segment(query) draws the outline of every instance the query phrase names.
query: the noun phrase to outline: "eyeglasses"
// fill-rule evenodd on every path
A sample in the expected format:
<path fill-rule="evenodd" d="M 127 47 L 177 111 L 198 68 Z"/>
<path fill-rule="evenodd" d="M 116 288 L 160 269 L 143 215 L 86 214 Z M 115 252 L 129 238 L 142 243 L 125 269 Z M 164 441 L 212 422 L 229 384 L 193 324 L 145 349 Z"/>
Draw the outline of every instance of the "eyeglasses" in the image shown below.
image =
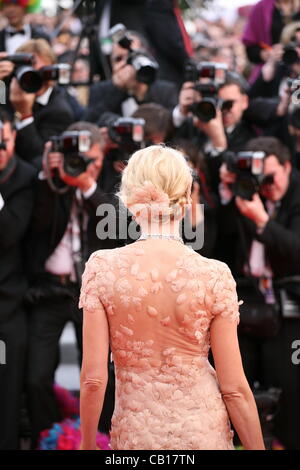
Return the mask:
<path fill-rule="evenodd" d="M 223 102 L 222 100 L 221 106 L 221 110 L 222 112 L 226 111 L 230 111 L 232 108 L 236 100 L 224 100 Z"/>

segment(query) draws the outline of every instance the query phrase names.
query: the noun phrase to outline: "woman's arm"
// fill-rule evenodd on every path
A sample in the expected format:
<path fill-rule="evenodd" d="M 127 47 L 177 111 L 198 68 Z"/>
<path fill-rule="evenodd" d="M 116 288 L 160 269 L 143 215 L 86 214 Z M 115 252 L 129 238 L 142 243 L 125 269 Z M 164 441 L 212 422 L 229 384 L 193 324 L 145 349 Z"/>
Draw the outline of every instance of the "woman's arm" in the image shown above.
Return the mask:
<path fill-rule="evenodd" d="M 239 347 L 237 333 L 237 323 L 221 316 L 217 315 L 213 320 L 211 326 L 211 344 L 214 361 L 222 396 L 229 414 L 230 419 L 239 437 L 244 448 L 248 450 L 264 450 L 265 448 L 259 418 L 255 400 L 244 373 Z"/>
<path fill-rule="evenodd" d="M 109 329 L 105 311 L 101 303 L 97 309 L 89 310 L 84 307 L 83 322 L 83 359 L 80 380 L 80 411 L 82 439 L 81 446 L 81 450 L 96 450 L 96 435 L 101 414 L 108 376 L 107 365 L 109 346 Z"/>

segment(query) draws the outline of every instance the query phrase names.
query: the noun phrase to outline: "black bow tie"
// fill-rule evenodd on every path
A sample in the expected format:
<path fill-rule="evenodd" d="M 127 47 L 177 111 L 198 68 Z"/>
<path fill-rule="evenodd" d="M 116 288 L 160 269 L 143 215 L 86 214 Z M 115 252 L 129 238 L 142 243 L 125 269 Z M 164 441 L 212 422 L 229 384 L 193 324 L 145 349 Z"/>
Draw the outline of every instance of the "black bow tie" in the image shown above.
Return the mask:
<path fill-rule="evenodd" d="M 22 30 L 11 31 L 7 31 L 8 36 L 12 37 L 18 34 L 25 35 L 26 33 L 24 29 L 20 29 Z"/>

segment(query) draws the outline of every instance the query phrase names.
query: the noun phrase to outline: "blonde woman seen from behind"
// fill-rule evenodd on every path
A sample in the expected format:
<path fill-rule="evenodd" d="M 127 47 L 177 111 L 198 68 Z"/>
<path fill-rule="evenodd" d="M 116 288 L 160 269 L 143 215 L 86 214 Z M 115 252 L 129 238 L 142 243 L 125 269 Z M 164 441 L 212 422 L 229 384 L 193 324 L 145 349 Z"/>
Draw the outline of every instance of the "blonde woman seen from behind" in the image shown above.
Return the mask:
<path fill-rule="evenodd" d="M 239 314 L 235 283 L 228 267 L 223 263 L 203 257 L 184 245 L 179 234 L 180 222 L 190 201 L 192 179 L 190 170 L 181 152 L 164 146 L 155 145 L 136 152 L 131 158 L 123 173 L 119 196 L 141 227 L 141 237 L 136 242 L 121 248 L 97 251 L 90 257 L 84 272 L 80 303 L 84 310 L 83 331 L 83 361 L 81 373 L 81 392 L 80 405 L 82 440 L 82 450 L 96 449 L 96 434 L 107 381 L 107 358 L 110 343 L 115 366 L 116 382 L 115 406 L 110 437 L 112 450 L 163 449 L 198 449 L 233 450 L 231 421 L 245 449 L 264 449 L 264 445 L 256 405 L 243 371 L 237 336 Z M 214 355 L 215 369 L 207 361 L 210 346 Z"/>

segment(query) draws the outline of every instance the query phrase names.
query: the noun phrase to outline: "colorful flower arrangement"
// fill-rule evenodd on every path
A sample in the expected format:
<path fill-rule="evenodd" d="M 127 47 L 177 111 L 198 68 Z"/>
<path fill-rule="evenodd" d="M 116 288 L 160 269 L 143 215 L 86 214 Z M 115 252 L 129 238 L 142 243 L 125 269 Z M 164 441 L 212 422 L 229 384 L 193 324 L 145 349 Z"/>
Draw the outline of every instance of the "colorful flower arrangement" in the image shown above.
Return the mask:
<path fill-rule="evenodd" d="M 59 423 L 54 423 L 51 429 L 47 429 L 41 432 L 39 441 L 38 450 L 78 450 L 80 445 L 81 439 L 79 409 L 79 399 L 75 397 L 68 391 L 58 385 L 54 385 L 54 389 L 57 401 L 64 417 L 63 421 Z M 109 443 L 109 436 L 99 432 L 97 434 L 96 442 L 99 449 L 104 450 L 110 450 Z"/>
<path fill-rule="evenodd" d="M 0 0 L 0 9 L 6 4 L 15 4 L 25 8 L 27 13 L 33 13 L 41 9 L 41 0 Z"/>

